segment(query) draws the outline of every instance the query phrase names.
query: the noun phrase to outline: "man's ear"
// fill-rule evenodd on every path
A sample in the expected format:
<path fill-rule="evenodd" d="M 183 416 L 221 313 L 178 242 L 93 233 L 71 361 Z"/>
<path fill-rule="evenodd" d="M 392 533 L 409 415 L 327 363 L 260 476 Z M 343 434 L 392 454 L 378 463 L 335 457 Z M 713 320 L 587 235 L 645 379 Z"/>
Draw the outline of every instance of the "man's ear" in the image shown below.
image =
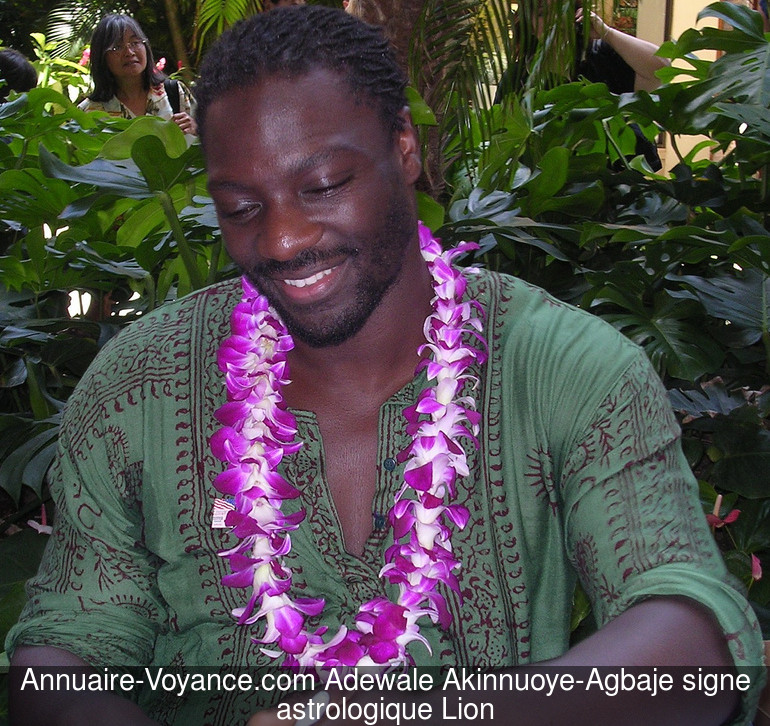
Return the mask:
<path fill-rule="evenodd" d="M 422 171 L 422 164 L 419 140 L 408 106 L 406 106 L 398 113 L 401 120 L 402 128 L 397 133 L 398 148 L 407 183 L 412 184 L 416 182 Z"/>

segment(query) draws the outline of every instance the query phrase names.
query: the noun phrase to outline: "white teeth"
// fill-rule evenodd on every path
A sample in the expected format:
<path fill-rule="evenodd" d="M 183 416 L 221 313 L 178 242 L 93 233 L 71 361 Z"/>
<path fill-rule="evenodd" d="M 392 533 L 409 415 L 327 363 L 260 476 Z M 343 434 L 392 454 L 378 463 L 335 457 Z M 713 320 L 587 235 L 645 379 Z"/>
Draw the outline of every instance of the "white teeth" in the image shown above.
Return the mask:
<path fill-rule="evenodd" d="M 301 288 L 315 283 L 332 273 L 332 269 L 326 269 L 307 278 L 301 279 L 289 279 L 283 280 L 287 285 Z"/>

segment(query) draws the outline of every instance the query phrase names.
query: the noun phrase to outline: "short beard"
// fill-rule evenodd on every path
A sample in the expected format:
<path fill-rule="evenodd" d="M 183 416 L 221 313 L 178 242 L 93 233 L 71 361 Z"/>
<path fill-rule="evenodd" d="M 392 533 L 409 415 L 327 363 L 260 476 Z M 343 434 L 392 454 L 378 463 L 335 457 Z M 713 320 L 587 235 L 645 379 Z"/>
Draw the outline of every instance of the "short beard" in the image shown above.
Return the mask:
<path fill-rule="evenodd" d="M 366 242 L 350 239 L 342 246 L 326 254 L 320 254 L 313 249 L 305 250 L 287 264 L 268 262 L 246 273 L 251 282 L 261 291 L 280 315 L 293 338 L 313 348 L 322 348 L 340 345 L 357 334 L 380 304 L 385 295 L 401 275 L 406 249 L 415 232 L 415 223 L 405 199 L 393 198 L 387 211 L 384 223 L 372 241 Z M 291 315 L 269 291 L 269 285 L 261 286 L 260 281 L 269 273 L 288 272 L 338 256 L 341 252 L 352 259 L 352 265 L 363 265 L 365 273 L 358 282 L 354 297 L 346 311 L 337 318 L 312 326 L 303 324 Z"/>

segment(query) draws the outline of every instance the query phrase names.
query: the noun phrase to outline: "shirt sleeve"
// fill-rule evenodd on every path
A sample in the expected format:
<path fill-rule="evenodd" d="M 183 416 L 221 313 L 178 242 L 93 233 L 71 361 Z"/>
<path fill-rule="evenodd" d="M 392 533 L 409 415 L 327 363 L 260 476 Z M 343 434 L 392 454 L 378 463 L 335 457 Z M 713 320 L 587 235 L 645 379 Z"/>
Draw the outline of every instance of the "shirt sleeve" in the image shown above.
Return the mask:
<path fill-rule="evenodd" d="M 56 647 L 70 651 L 95 667 L 144 665 L 151 661 L 156 636 L 166 622 L 166 611 L 156 583 L 157 559 L 144 545 L 141 459 L 134 455 L 128 430 L 120 425 L 120 417 L 109 417 L 110 425 L 104 425 L 103 406 L 116 404 L 106 388 L 109 376 L 99 373 L 110 368 L 110 355 L 102 356 L 102 365 L 90 371 L 67 403 L 57 457 L 49 481 L 56 508 L 54 528 L 37 575 L 27 584 L 29 600 L 19 620 L 9 634 L 6 645 L 10 653 L 19 645 Z"/>
<path fill-rule="evenodd" d="M 635 73 L 633 69 L 606 41 L 594 40 L 589 44 L 583 57 L 578 60 L 576 71 L 577 77 L 582 76 L 592 83 L 605 83 L 611 92 L 615 94 L 633 92 L 635 83 Z"/>
<path fill-rule="evenodd" d="M 737 668 L 744 669 L 755 679 L 751 690 L 745 695 L 741 717 L 734 723 L 749 724 L 761 687 L 762 644 L 758 623 L 737 582 L 732 581 L 710 531 L 699 500 L 697 484 L 681 451 L 678 426 L 659 378 L 640 352 L 595 412 L 571 449 L 572 453 L 564 468 L 565 524 L 569 556 L 592 603 L 597 622 L 600 626 L 641 600 L 656 596 L 677 596 L 689 598 L 712 612 L 720 625 Z"/>

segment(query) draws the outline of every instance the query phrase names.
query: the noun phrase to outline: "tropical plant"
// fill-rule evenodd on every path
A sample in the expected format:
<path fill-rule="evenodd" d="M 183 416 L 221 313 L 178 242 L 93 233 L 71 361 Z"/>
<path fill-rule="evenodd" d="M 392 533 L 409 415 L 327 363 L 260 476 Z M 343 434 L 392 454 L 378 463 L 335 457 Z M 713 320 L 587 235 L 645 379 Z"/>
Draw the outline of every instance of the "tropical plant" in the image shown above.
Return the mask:
<path fill-rule="evenodd" d="M 149 116 L 132 121 L 83 112 L 51 88 L 36 88 L 0 108 L 0 169 L 0 357 L 0 535 L 0 555 L 7 564 L 0 579 L 0 639 L 18 615 L 23 599 L 22 583 L 32 572 L 43 538 L 24 525 L 27 520 L 51 517 L 44 477 L 55 452 L 61 408 L 99 349 L 123 326 L 146 311 L 233 272 L 216 231 L 216 221 L 207 195 L 199 145 L 189 146 L 177 125 Z M 70 314 L 71 295 L 92 299 L 86 314 Z"/>
<path fill-rule="evenodd" d="M 75 102 L 88 91 L 90 84 L 90 76 L 86 65 L 62 54 L 62 41 L 49 40 L 42 34 L 34 32 L 31 36 L 34 43 L 34 51 L 36 58 L 33 64 L 38 72 L 38 86 L 49 87 L 68 97 L 70 101 Z M 81 54 L 76 51 L 77 56 Z"/>
<path fill-rule="evenodd" d="M 454 192 L 446 224 L 437 232 L 448 241 L 472 238 L 481 242 L 480 260 L 492 267 L 512 272 L 602 316 L 643 347 L 671 392 L 672 401 L 683 419 L 685 450 L 701 483 L 704 511 L 711 514 L 720 493 L 721 510 L 735 507 L 744 513 L 738 521 L 716 532 L 730 567 L 751 589 L 752 601 L 769 636 L 770 577 L 756 582 L 757 566 L 770 567 L 770 502 L 768 392 L 770 332 L 770 233 L 767 226 L 770 135 L 766 117 L 770 99 L 770 46 L 758 14 L 739 6 L 716 3 L 701 13 L 727 21 L 733 30 L 689 30 L 675 43 L 666 44 L 660 52 L 676 62 L 664 73 L 669 81 L 656 92 L 612 96 L 602 84 L 572 83 L 546 91 L 529 90 L 506 106 L 485 112 L 492 134 L 487 143 L 479 120 L 470 115 L 468 137 L 477 139 L 478 151 L 450 174 Z M 705 134 L 713 157 L 698 161 L 694 153 L 682 158 L 670 174 L 656 174 L 634 157 L 633 121 L 651 137 L 664 128 L 674 134 Z M 716 63 L 699 61 L 691 53 L 705 48 L 719 52 Z"/>

